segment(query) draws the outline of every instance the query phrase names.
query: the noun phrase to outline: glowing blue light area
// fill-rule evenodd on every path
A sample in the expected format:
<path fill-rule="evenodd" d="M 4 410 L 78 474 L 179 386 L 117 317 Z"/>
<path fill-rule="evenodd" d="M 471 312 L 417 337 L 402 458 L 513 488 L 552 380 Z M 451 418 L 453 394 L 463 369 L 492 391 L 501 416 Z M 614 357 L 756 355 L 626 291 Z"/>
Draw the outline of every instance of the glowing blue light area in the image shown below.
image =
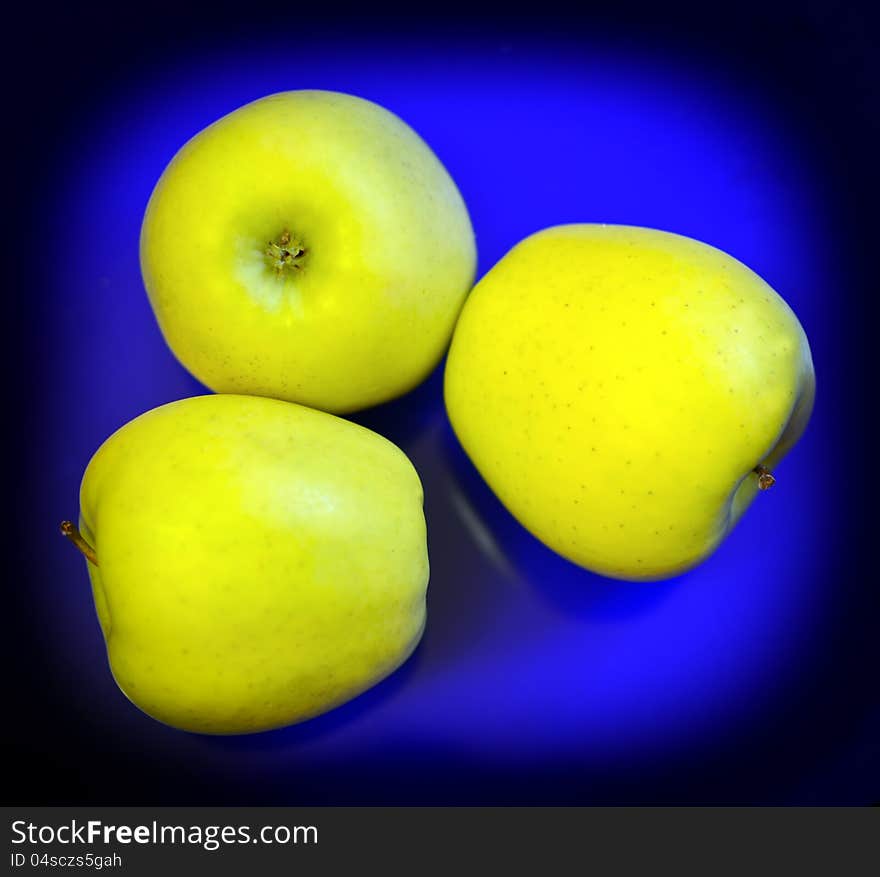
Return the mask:
<path fill-rule="evenodd" d="M 143 291 L 138 264 L 138 234 L 146 200 L 165 165 L 186 140 L 217 117 L 267 93 L 296 88 L 340 89 L 374 100 L 403 117 L 431 145 L 459 185 L 476 227 L 481 275 L 523 237 L 545 226 L 578 221 L 645 225 L 690 235 L 727 251 L 760 273 L 793 307 L 810 337 L 819 378 L 819 404 L 806 436 L 777 471 L 779 485 L 758 500 L 720 550 L 697 570 L 667 583 L 617 584 L 573 567 L 537 543 L 504 512 L 463 457 L 445 420 L 438 375 L 411 397 L 357 418 L 399 442 L 424 479 L 432 565 L 428 631 L 407 667 L 349 705 L 304 725 L 249 739 L 218 739 L 181 734 L 147 719 L 125 700 L 111 680 L 83 568 L 60 538 L 47 549 L 46 624 L 72 686 L 83 692 L 96 726 L 125 737 L 159 758 L 265 785 L 278 800 L 297 801 L 302 777 L 328 772 L 327 801 L 371 797 L 346 783 L 345 765 L 391 771 L 388 788 L 411 788 L 392 774 L 398 762 L 423 780 L 466 788 L 468 764 L 498 769 L 602 769 L 708 751 L 755 724 L 784 692 L 813 647 L 823 610 L 833 598 L 825 571 L 835 543 L 835 506 L 817 476 L 838 438 L 821 396 L 823 367 L 834 358 L 839 319 L 821 304 L 837 283 L 833 237 L 817 175 L 788 121 L 747 84 L 685 63 L 571 47 L 523 52 L 499 46 L 389 46 L 368 51 L 350 43 L 206 52 L 122 84 L 69 137 L 62 165 L 46 171 L 52 202 L 45 208 L 67 228 L 44 272 L 49 355 L 66 376 L 46 387 L 46 469 L 36 489 L 35 526 L 74 513 L 79 480 L 90 455 L 110 432 L 147 408 L 203 391 L 166 350 Z"/>

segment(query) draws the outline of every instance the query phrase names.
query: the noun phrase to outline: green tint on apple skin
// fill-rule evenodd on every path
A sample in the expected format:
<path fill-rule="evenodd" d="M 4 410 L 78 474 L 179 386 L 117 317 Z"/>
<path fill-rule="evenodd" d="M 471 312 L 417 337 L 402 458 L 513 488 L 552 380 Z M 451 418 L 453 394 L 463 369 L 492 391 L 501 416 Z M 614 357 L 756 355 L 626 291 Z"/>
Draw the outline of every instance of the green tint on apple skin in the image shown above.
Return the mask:
<path fill-rule="evenodd" d="M 802 434 L 813 406 L 814 378 L 808 342 L 794 314 L 761 278 L 724 253 L 685 237 L 627 226 L 575 225 L 547 229 L 518 244 L 466 297 L 476 270 L 473 230 L 458 189 L 426 144 L 396 116 L 367 101 L 334 92 L 298 91 L 264 97 L 219 120 L 185 144 L 165 170 L 150 199 L 141 234 L 141 263 L 148 294 L 164 336 L 180 361 L 218 394 L 183 400 L 149 411 L 118 430 L 96 451 L 82 479 L 80 527 L 65 521 L 61 530 L 85 556 L 112 672 L 123 692 L 148 715 L 177 728 L 209 734 L 249 733 L 302 721 L 345 702 L 395 670 L 415 648 L 424 629 L 428 563 L 421 483 L 407 456 L 383 437 L 326 412 L 349 412 L 393 398 L 416 386 L 435 366 L 452 338 L 444 389 L 449 417 L 465 450 L 503 503 L 539 540 L 585 568 L 620 579 L 658 579 L 678 574 L 712 553 L 759 490 L 773 486 L 772 468 Z"/>
<path fill-rule="evenodd" d="M 408 459 L 397 447 L 375 433 L 335 416 L 278 400 L 232 395 L 212 395 L 176 401 L 145 413 L 118 430 L 99 448 L 86 469 L 81 491 L 82 541 L 90 546 L 89 572 L 113 675 L 126 695 L 149 715 L 175 727 L 204 733 L 231 734 L 264 730 L 300 721 L 350 699 L 394 670 L 416 647 L 424 626 L 428 562 L 421 482 Z"/>
<path fill-rule="evenodd" d="M 716 549 L 758 492 L 773 485 L 771 470 L 801 435 L 813 406 L 814 372 L 807 338 L 791 309 L 759 276 L 725 253 L 689 238 L 645 228 L 584 224 L 549 228 L 521 242 L 480 281 L 469 297 L 456 328 L 445 372 L 446 407 L 456 434 L 488 484 L 517 519 L 546 545 L 575 563 L 608 577 L 638 580 L 666 579 L 698 564 Z"/>
<path fill-rule="evenodd" d="M 270 396 L 337 413 L 350 412 L 387 401 L 415 387 L 434 369 L 447 347 L 456 318 L 474 278 L 477 253 L 468 212 L 454 182 L 428 146 L 397 116 L 366 100 L 329 91 L 291 91 L 256 100 L 217 121 L 185 144 L 164 171 L 151 197 L 142 226 L 140 252 L 144 282 L 160 328 L 175 355 L 202 382 L 217 392 Z"/>

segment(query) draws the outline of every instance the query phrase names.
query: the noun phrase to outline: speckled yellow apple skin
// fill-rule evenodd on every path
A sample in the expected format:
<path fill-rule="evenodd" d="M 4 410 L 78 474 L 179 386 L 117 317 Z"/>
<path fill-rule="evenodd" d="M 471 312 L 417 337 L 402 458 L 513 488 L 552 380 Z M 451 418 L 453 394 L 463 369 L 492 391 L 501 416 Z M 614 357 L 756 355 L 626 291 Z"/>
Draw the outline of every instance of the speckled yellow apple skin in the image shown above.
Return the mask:
<path fill-rule="evenodd" d="M 114 677 L 125 694 L 146 713 L 167 724 L 190 731 L 217 734 L 250 733 L 301 721 L 346 701 L 386 676 L 406 659 L 418 642 L 424 626 L 428 562 L 420 480 L 407 458 L 396 446 L 369 430 L 324 413 L 276 400 L 228 395 L 190 398 L 157 408 L 124 425 L 99 448 L 86 469 L 81 490 L 81 530 L 97 552 L 98 567 L 88 563 L 98 613 Z"/>
<path fill-rule="evenodd" d="M 638 580 L 667 578 L 694 566 L 716 548 L 757 493 L 756 464 L 773 468 L 805 429 L 814 399 L 814 374 L 807 338 L 791 309 L 759 276 L 724 252 L 686 237 L 643 228 L 581 224 L 546 229 L 519 243 L 478 283 L 463 309 L 450 349 L 445 377 L 445 397 L 450 420 L 464 448 L 495 493 L 519 521 L 549 547 L 578 564 L 609 577 Z"/>
<path fill-rule="evenodd" d="M 271 396 L 338 413 L 360 409 L 400 395 L 422 381 L 444 354 L 460 307 L 473 282 L 476 256 L 474 235 L 464 202 L 448 173 L 424 141 L 398 117 L 371 102 L 345 94 L 323 91 L 292 91 L 263 98 L 234 111 L 194 136 L 177 154 L 162 175 L 150 199 L 141 231 L 140 259 L 146 289 L 165 340 L 184 366 L 213 391 Z M 305 254 L 279 272 L 266 249 L 286 231 Z"/>

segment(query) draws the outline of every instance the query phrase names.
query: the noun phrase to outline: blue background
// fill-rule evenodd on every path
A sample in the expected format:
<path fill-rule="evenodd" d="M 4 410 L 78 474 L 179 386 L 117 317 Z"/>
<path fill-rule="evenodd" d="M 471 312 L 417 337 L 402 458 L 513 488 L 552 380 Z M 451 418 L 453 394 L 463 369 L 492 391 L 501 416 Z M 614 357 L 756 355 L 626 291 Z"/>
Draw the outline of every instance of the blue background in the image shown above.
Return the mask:
<path fill-rule="evenodd" d="M 744 65 L 724 63 L 703 52 L 665 50 L 663 40 L 632 42 L 591 35 L 354 38 L 326 32 L 301 42 L 219 38 L 143 60 L 85 95 L 57 130 L 33 191 L 44 226 L 34 225 L 37 276 L 31 307 L 40 365 L 31 376 L 26 482 L 17 509 L 32 584 L 18 596 L 17 633 L 34 657 L 23 669 L 30 711 L 19 747 L 32 748 L 43 767 L 39 784 L 22 787 L 36 803 L 429 803 L 870 802 L 880 796 L 876 665 L 864 646 L 870 579 L 850 569 L 859 528 L 858 497 L 838 466 L 858 453 L 848 408 L 856 395 L 850 363 L 856 251 L 849 205 L 836 184 L 841 165 L 800 101 Z M 520 239 L 541 227 L 566 222 L 615 222 L 656 227 L 695 237 L 729 252 L 761 274 L 794 308 L 811 341 L 819 385 L 816 413 L 803 440 L 778 469 L 778 486 L 757 501 L 719 551 L 696 571 L 660 584 L 620 584 L 575 568 L 536 542 L 502 509 L 458 448 L 443 411 L 440 371 L 410 396 L 354 418 L 401 445 L 424 479 L 432 570 L 428 628 L 420 648 L 399 672 L 356 700 L 307 724 L 251 737 L 213 738 L 181 733 L 146 718 L 121 695 L 110 675 L 83 564 L 56 532 L 59 519 L 76 516 L 79 479 L 90 456 L 108 434 L 145 409 L 205 390 L 179 366 L 161 339 L 140 280 L 137 247 L 142 210 L 161 171 L 183 142 L 218 117 L 266 93 L 293 88 L 331 88 L 370 98 L 401 116 L 431 144 L 462 190 L 477 233 L 480 276 Z"/>

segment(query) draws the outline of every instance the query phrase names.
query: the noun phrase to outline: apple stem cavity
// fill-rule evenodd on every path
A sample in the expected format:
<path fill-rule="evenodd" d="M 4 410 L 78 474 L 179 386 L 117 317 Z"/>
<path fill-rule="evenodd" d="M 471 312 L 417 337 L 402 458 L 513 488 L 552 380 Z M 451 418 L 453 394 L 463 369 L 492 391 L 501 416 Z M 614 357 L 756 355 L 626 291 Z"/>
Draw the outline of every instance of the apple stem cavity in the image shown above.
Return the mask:
<path fill-rule="evenodd" d="M 265 253 L 270 266 L 279 278 L 289 272 L 302 270 L 302 264 L 307 252 L 302 242 L 287 229 L 285 228 L 278 237 L 277 241 L 273 240 L 269 241 Z"/>
<path fill-rule="evenodd" d="M 762 465 L 757 465 L 754 470 L 758 477 L 758 486 L 759 490 L 764 491 L 768 490 L 776 483 L 776 479 L 769 469 Z"/>
<path fill-rule="evenodd" d="M 98 566 L 97 556 L 94 548 L 86 542 L 79 530 L 71 521 L 67 520 L 61 522 L 60 529 L 62 534 L 69 539 L 86 558 L 93 565 Z"/>

